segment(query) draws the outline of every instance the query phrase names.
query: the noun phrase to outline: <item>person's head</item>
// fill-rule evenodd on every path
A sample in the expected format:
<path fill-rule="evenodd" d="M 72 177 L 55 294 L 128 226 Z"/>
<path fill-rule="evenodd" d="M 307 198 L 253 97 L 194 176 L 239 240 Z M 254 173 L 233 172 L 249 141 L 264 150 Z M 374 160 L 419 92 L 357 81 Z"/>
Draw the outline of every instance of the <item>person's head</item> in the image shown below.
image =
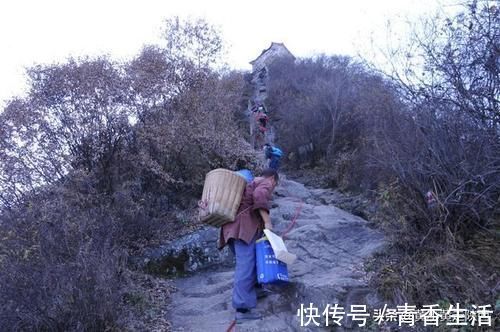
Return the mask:
<path fill-rule="evenodd" d="M 279 180 L 279 176 L 278 172 L 274 169 L 270 168 L 266 168 L 262 173 L 261 176 L 265 178 L 269 178 L 273 181 L 273 185 L 274 187 L 278 184 Z"/>

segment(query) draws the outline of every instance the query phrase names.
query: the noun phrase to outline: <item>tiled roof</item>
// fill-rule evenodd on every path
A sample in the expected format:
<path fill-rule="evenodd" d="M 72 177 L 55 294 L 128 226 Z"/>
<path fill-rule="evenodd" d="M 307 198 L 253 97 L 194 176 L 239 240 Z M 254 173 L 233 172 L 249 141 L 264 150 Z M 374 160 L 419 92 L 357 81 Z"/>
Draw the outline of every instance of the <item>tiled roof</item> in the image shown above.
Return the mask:
<path fill-rule="evenodd" d="M 290 55 L 294 57 L 293 55 L 286 47 L 283 43 L 280 43 L 272 42 L 269 48 L 263 50 L 259 56 L 255 59 L 251 61 L 250 60 L 250 64 L 252 64 L 256 61 L 264 54 L 274 46 L 281 46 L 285 48 L 288 52 Z"/>

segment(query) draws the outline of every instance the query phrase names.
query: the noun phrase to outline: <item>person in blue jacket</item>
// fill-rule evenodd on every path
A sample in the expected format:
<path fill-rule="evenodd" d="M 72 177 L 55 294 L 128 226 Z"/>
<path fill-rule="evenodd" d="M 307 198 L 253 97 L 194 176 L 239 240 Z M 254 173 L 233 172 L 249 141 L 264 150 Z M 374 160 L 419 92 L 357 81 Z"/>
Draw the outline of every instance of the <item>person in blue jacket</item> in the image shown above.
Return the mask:
<path fill-rule="evenodd" d="M 268 143 L 267 142 L 264 146 L 264 150 L 266 159 L 269 159 L 269 168 L 271 168 L 277 171 L 280 165 L 280 160 L 283 154 L 282 150 L 277 147 L 273 146 L 272 146 Z"/>

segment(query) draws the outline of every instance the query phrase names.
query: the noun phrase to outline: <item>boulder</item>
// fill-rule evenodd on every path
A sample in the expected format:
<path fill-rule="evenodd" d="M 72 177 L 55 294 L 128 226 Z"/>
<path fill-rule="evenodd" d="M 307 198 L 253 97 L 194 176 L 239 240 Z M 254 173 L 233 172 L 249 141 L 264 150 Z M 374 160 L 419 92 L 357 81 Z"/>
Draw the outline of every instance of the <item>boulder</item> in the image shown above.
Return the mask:
<path fill-rule="evenodd" d="M 144 250 L 143 254 L 138 257 L 133 258 L 133 263 L 136 267 L 141 268 L 152 274 L 164 276 L 174 276 L 183 275 L 214 266 L 218 266 L 222 264 L 230 264 L 233 258 L 228 249 L 218 250 L 217 247 L 219 229 L 211 226 L 206 226 L 201 229 L 164 245 Z"/>

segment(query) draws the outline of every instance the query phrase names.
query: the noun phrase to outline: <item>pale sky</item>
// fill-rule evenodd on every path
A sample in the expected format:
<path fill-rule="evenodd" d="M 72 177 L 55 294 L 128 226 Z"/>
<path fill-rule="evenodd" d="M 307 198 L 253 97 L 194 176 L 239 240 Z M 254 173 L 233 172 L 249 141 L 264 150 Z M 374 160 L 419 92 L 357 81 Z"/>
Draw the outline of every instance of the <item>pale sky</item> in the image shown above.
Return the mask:
<path fill-rule="evenodd" d="M 175 1 L 145 0 L 141 1 L 125 0 L 18 0 L 0 2 L 0 108 L 6 100 L 16 95 L 23 95 L 26 88 L 25 68 L 34 64 L 61 62 L 72 56 L 93 56 L 106 54 L 115 59 L 124 60 L 129 59 L 138 53 L 144 44 L 159 43 L 162 24 L 165 18 L 176 16 L 183 18 L 204 18 L 221 30 L 228 49 L 227 61 L 233 68 L 250 69 L 249 63 L 273 42 L 283 42 L 295 56 L 309 56 L 317 53 L 355 55 L 364 47 L 368 47 L 371 35 L 380 46 L 385 42 L 387 35 L 385 28 L 388 19 L 397 32 L 402 32 L 405 28 L 404 21 L 435 11 L 439 5 L 438 0 L 373 0 L 287 1 L 189 0 Z M 452 0 L 441 0 L 440 3 L 450 3 Z"/>

